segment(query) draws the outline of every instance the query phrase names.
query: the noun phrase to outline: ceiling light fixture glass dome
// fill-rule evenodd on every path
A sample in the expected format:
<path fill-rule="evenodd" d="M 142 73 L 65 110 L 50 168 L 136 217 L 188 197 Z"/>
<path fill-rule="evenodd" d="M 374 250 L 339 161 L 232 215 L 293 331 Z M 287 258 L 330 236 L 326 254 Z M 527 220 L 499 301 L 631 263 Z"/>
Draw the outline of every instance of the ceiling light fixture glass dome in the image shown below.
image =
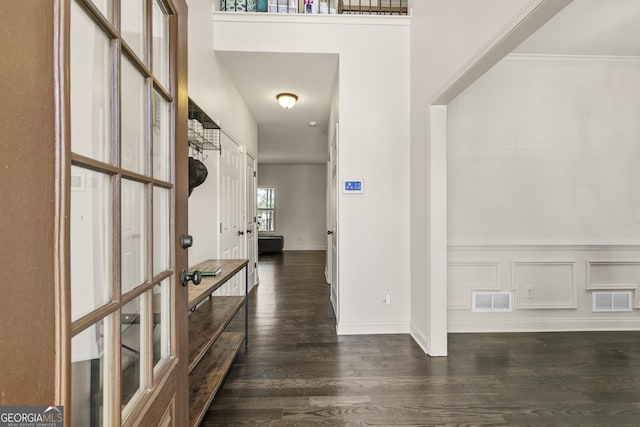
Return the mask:
<path fill-rule="evenodd" d="M 293 107 L 297 101 L 298 100 L 298 96 L 294 94 L 290 93 L 281 93 L 276 96 L 276 98 L 281 106 L 281 107 L 285 109 L 289 109 Z"/>

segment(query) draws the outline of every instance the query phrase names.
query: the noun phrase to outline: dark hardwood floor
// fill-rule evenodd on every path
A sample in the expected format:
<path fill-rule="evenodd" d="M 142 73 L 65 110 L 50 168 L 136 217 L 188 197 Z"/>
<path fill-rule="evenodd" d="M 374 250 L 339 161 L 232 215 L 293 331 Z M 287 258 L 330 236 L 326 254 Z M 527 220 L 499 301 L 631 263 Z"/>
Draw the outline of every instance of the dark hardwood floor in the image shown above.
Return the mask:
<path fill-rule="evenodd" d="M 260 257 L 260 284 L 253 294 L 250 304 L 250 346 L 247 352 L 241 351 L 201 425 L 346 426 L 359 425 L 394 426 L 640 426 L 640 332 L 483 334 L 450 334 L 449 339 L 449 357 L 429 358 L 408 335 L 336 336 L 335 320 L 329 300 L 329 288 L 324 281 L 324 252 L 312 251 Z"/>

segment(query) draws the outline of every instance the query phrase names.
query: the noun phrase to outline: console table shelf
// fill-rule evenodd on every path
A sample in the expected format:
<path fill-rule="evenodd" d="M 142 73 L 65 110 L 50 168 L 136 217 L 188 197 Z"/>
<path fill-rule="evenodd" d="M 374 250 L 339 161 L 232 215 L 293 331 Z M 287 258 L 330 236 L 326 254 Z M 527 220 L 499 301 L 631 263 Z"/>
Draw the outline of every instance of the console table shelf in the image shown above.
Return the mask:
<path fill-rule="evenodd" d="M 247 273 L 248 259 L 238 260 L 208 260 L 193 267 L 192 270 L 220 270 L 216 276 L 203 276 L 200 285 L 189 284 L 188 291 L 189 325 L 189 392 L 190 396 L 189 411 L 190 417 L 189 426 L 194 427 L 199 424 L 216 394 L 243 342 L 247 347 L 248 341 L 248 313 L 247 309 L 248 293 L 248 278 Z M 245 287 L 243 296 L 215 296 L 211 294 L 242 271 L 244 269 L 244 281 Z M 245 328 L 239 328 L 243 324 Z"/>
<path fill-rule="evenodd" d="M 244 304 L 244 297 L 224 296 L 213 297 L 202 305 L 190 316 L 189 323 L 189 373 L 193 370 L 206 352 L 221 334 L 231 320 Z"/>
<path fill-rule="evenodd" d="M 207 352 L 189 376 L 189 381 L 190 419 L 189 424 L 191 427 L 196 426 L 200 423 L 219 388 L 234 359 L 242 345 L 245 335 L 241 332 L 223 332 L 217 340 L 216 345 Z"/>
<path fill-rule="evenodd" d="M 223 285 L 237 273 L 247 266 L 249 260 L 245 259 L 235 260 L 226 259 L 224 260 L 208 260 L 196 265 L 191 269 L 203 269 L 217 266 L 221 268 L 220 274 L 213 276 L 203 276 L 202 281 L 199 285 L 195 285 L 189 282 L 188 295 L 188 307 L 191 311 L 202 301 L 209 297 L 209 295 Z"/>

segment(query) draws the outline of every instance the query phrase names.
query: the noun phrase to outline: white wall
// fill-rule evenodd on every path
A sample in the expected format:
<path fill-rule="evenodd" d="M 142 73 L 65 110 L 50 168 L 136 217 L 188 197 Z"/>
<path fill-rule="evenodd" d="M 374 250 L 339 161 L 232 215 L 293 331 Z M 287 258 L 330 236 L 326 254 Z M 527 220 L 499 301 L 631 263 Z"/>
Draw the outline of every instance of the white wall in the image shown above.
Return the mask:
<path fill-rule="evenodd" d="M 434 273 L 430 267 L 430 257 L 434 251 L 430 248 L 429 213 L 431 207 L 430 182 L 431 164 L 428 115 L 430 106 L 435 96 L 463 71 L 479 53 L 496 42 L 496 38 L 507 27 L 517 24 L 517 18 L 522 19 L 522 10 L 542 1 L 512 0 L 421 0 L 412 2 L 411 53 L 411 202 L 410 212 L 411 244 L 410 258 L 411 268 L 411 333 L 418 343 L 431 355 L 446 355 L 446 312 L 443 308 L 446 300 L 446 280 Z M 437 247 L 435 251 L 446 252 L 446 248 Z"/>
<path fill-rule="evenodd" d="M 258 187 L 275 187 L 276 197 L 275 233 L 260 232 L 265 235 L 273 234 L 284 236 L 284 250 L 326 250 L 326 164 L 260 164 L 258 168 Z"/>
<path fill-rule="evenodd" d="M 242 146 L 252 157 L 257 158 L 257 124 L 246 104 L 239 94 L 233 82 L 215 55 L 212 42 L 213 24 L 211 14 L 213 5 L 220 2 L 209 0 L 187 0 L 189 11 L 188 81 L 189 87 L 189 95 L 237 144 Z M 209 158 L 204 161 L 209 173 L 207 181 L 195 190 L 189 200 L 189 232 L 194 238 L 194 245 L 189 250 L 189 264 L 193 265 L 207 259 L 219 257 L 218 249 L 219 245 L 218 182 L 218 151 L 208 151 Z"/>
<path fill-rule="evenodd" d="M 512 55 L 498 64 L 449 104 L 448 154 L 449 248 L 449 331 L 479 331 L 637 329 L 638 312 L 613 313 L 591 313 L 591 293 L 600 288 L 610 290 L 637 289 L 640 248 L 640 194 L 637 190 L 640 174 L 637 161 L 640 156 L 640 123 L 637 118 L 640 107 L 640 59 L 607 57 L 559 57 Z M 473 289 L 487 289 L 513 292 L 516 309 L 511 313 L 493 314 L 471 313 L 468 296 Z"/>
<path fill-rule="evenodd" d="M 339 145 L 340 181 L 345 178 L 364 179 L 365 193 L 360 195 L 339 195 L 339 270 L 340 296 L 338 333 L 376 333 L 409 331 L 409 115 L 409 18 L 403 17 L 257 15 L 245 14 L 214 14 L 214 49 L 231 51 L 339 53 L 339 83 L 340 141 Z M 383 305 L 383 291 L 389 288 L 392 304 Z"/>
<path fill-rule="evenodd" d="M 509 56 L 449 104 L 449 242 L 474 240 L 482 243 L 529 240 L 542 241 L 563 239 L 571 243 L 589 241 L 602 244 L 602 239 L 640 238 L 640 194 L 637 190 L 640 174 L 637 161 L 640 156 L 640 122 L 636 119 L 640 108 L 640 60 L 610 60 L 605 57 L 571 57 Z"/>
<path fill-rule="evenodd" d="M 245 147 L 247 151 L 252 157 L 257 158 L 257 124 L 251 113 L 224 67 L 214 54 L 212 41 L 213 25 L 211 12 L 213 4 L 218 2 L 210 0 L 187 0 L 189 11 L 189 44 L 188 49 L 189 65 L 189 96 L 237 143 Z"/>
<path fill-rule="evenodd" d="M 194 189 L 189 199 L 189 232 L 194 238 L 193 246 L 189 250 L 189 265 L 194 265 L 206 260 L 221 257 L 218 252 L 219 240 L 219 202 L 218 197 L 219 193 L 218 184 L 219 156 L 217 151 L 207 151 L 203 161 L 208 171 L 208 176 L 204 183 Z"/>

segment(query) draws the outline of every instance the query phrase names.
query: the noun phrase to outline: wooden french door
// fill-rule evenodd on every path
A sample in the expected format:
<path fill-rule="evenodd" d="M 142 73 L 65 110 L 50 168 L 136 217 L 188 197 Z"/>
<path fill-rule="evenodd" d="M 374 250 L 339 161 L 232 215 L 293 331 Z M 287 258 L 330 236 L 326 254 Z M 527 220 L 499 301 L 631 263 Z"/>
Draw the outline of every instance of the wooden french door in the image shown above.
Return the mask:
<path fill-rule="evenodd" d="M 67 196 L 68 263 L 63 265 L 69 279 L 65 289 L 69 306 L 66 319 L 68 327 L 60 382 L 68 425 L 75 427 L 135 425 L 182 426 L 186 417 L 186 289 L 181 286 L 180 273 L 186 266 L 186 252 L 178 243 L 187 228 L 186 155 L 186 6 L 183 0 L 58 0 L 61 5 L 61 47 L 66 53 L 64 71 L 66 127 L 65 168 L 68 178 Z"/>

